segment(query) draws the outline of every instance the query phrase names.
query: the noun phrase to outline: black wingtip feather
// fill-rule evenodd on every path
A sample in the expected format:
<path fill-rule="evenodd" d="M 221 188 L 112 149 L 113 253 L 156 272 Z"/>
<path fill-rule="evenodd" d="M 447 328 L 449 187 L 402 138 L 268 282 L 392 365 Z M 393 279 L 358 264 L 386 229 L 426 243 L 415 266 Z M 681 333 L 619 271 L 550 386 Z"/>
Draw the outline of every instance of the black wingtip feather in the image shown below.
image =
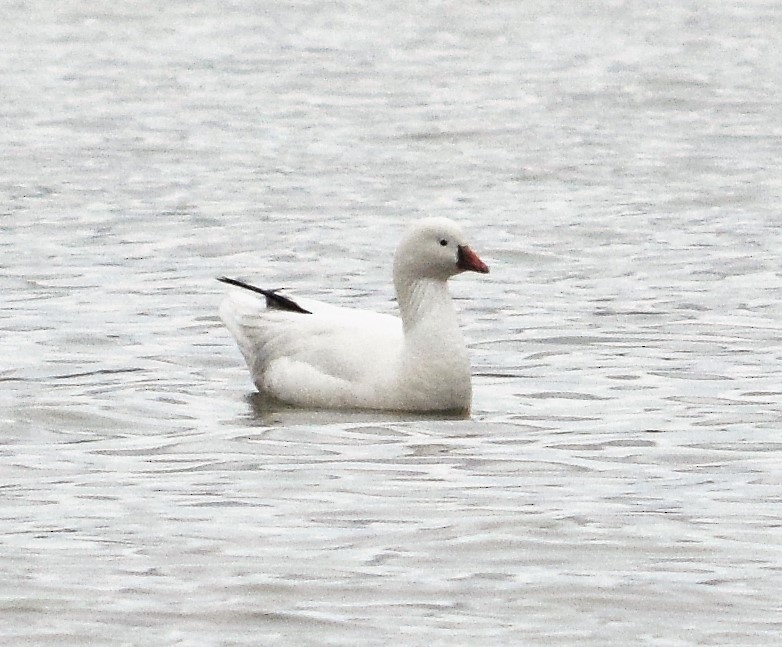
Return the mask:
<path fill-rule="evenodd" d="M 218 281 L 261 294 L 266 298 L 267 307 L 273 308 L 305 314 L 311 314 L 311 312 L 305 309 L 291 299 L 277 293 L 277 290 L 272 290 L 260 288 L 239 280 L 222 276 L 217 278 Z"/>

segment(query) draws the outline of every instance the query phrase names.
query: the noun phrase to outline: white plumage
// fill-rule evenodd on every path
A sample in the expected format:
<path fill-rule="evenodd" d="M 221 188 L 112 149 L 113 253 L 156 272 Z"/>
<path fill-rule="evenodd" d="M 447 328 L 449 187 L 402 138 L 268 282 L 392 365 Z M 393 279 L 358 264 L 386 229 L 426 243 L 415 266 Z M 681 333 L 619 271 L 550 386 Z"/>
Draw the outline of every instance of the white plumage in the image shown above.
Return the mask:
<path fill-rule="evenodd" d="M 231 279 L 219 279 L 245 289 L 232 289 L 220 307 L 220 316 L 238 343 L 259 391 L 289 404 L 310 408 L 379 409 L 410 411 L 469 411 L 471 402 L 470 363 L 446 282 L 450 277 L 464 271 L 489 272 L 488 268 L 469 247 L 456 223 L 444 218 L 428 218 L 414 224 L 400 243 L 394 256 L 394 281 L 401 318 L 363 310 L 339 307 L 308 299 L 293 299 Z"/>

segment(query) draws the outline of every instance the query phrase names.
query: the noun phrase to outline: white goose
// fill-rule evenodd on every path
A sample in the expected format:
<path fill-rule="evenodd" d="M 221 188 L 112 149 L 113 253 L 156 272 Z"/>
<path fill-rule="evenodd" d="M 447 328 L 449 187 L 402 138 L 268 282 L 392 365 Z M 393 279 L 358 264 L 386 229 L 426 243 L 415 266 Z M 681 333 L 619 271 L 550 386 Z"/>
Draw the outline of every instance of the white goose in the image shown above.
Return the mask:
<path fill-rule="evenodd" d="M 311 408 L 374 409 L 409 411 L 450 411 L 468 413 L 471 405 L 471 380 L 469 359 L 446 282 L 452 276 L 467 270 L 487 274 L 490 270 L 469 247 L 459 226 L 446 218 L 428 218 L 413 224 L 394 254 L 393 277 L 401 318 L 362 310 L 339 307 L 312 300 L 293 300 L 273 290 L 260 289 L 238 280 L 220 276 L 219 280 L 244 289 L 231 291 L 220 307 L 220 316 L 236 340 L 259 391 L 288 404 Z M 263 294 L 265 302 L 250 292 Z"/>

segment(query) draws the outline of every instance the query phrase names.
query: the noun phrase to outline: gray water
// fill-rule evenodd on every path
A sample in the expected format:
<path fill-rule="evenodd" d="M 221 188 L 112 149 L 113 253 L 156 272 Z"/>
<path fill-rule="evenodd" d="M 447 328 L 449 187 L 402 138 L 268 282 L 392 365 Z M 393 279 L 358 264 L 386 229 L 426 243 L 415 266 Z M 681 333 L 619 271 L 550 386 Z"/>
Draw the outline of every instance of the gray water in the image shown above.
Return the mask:
<path fill-rule="evenodd" d="M 782 10 L 778 2 L 456 2 L 338 3 L 81 2 L 4 2 L 0 101 L 0 643 L 10 645 L 771 645 L 782 641 L 782 437 L 782 274 L 781 270 Z M 492 274 L 460 276 L 452 283 L 475 366 L 472 419 L 287 410 L 256 397 L 237 348 L 215 314 L 224 289 L 213 278 L 224 273 L 343 304 L 394 312 L 389 259 L 406 223 L 425 215 L 443 215 L 461 220 Z"/>

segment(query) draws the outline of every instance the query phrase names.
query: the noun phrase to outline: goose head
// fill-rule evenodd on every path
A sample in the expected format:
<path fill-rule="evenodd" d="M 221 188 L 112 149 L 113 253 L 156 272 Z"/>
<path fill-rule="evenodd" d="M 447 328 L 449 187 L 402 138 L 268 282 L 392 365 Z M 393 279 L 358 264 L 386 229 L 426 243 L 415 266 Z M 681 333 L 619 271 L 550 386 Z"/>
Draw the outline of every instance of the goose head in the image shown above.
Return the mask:
<path fill-rule="evenodd" d="M 462 230 L 456 223 L 446 218 L 434 217 L 418 221 L 409 229 L 397 248 L 394 258 L 394 273 L 395 281 L 412 282 L 419 280 L 447 281 L 450 277 L 465 271 L 488 273 L 489 268 L 470 247 Z"/>

